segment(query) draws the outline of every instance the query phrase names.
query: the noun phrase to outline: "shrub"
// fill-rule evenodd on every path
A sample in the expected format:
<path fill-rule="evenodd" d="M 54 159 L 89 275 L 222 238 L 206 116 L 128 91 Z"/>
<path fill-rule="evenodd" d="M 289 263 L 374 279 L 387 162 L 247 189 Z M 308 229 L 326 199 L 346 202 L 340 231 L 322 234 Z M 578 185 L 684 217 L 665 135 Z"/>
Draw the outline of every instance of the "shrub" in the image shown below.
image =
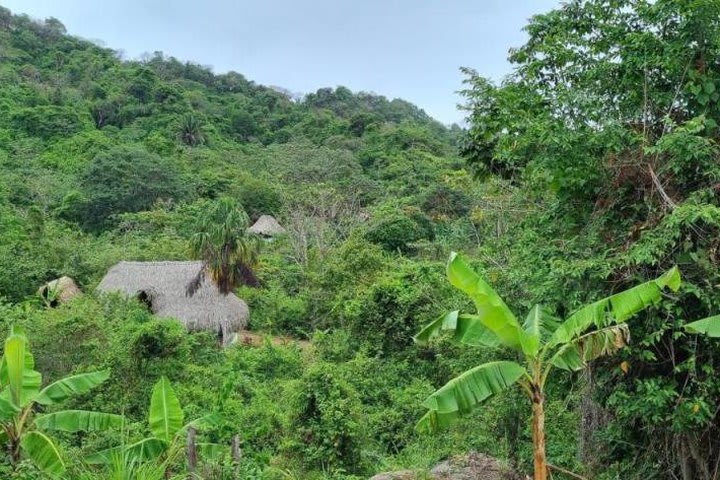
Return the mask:
<path fill-rule="evenodd" d="M 470 198 L 461 191 L 453 189 L 445 185 L 440 184 L 433 187 L 430 191 L 425 194 L 422 205 L 423 211 L 434 218 L 455 218 L 467 214 L 470 208 Z"/>
<path fill-rule="evenodd" d="M 243 207 L 251 218 L 255 219 L 264 214 L 278 215 L 282 204 L 281 198 L 277 189 L 267 182 L 262 180 L 251 178 L 246 181 L 242 186 L 240 190 L 239 199 Z"/>
<path fill-rule="evenodd" d="M 319 363 L 310 367 L 300 382 L 294 396 L 290 433 L 291 437 L 288 448 L 291 452 L 300 457 L 306 467 L 333 471 L 340 469 L 352 472 L 361 471 L 361 450 L 364 434 L 360 400 L 356 391 L 345 379 L 346 375 L 338 365 L 324 363 Z"/>
<path fill-rule="evenodd" d="M 86 169 L 81 178 L 82 197 L 75 200 L 75 204 L 69 207 L 71 216 L 89 229 L 96 230 L 106 227 L 113 221 L 115 215 L 127 212 L 136 212 L 150 208 L 159 199 L 169 199 L 176 200 L 182 198 L 185 190 L 174 162 L 147 152 L 144 148 L 123 146 L 105 153 L 97 155 Z"/>
<path fill-rule="evenodd" d="M 15 127 L 26 132 L 27 134 L 40 137 L 44 139 L 52 139 L 60 137 L 66 137 L 78 132 L 87 124 L 89 126 L 89 119 L 80 116 L 74 107 L 69 107 L 50 105 L 41 105 L 22 109 L 12 115 L 12 120 Z"/>
<path fill-rule="evenodd" d="M 354 340 L 368 347 L 372 353 L 387 355 L 398 354 L 413 346 L 412 338 L 424 321 L 429 321 L 437 315 L 436 304 L 442 301 L 443 295 L 450 293 L 442 281 L 441 268 L 411 265 L 400 265 L 396 264 L 393 269 L 387 272 L 366 289 L 352 302 L 346 302 L 343 311 L 344 320 Z"/>
<path fill-rule="evenodd" d="M 424 216 L 414 213 L 393 212 L 377 221 L 369 230 L 365 236 L 368 240 L 381 246 L 386 250 L 391 251 L 398 251 L 404 253 L 412 253 L 414 250 L 412 244 L 422 240 L 431 240 L 433 236 L 432 226 Z"/>

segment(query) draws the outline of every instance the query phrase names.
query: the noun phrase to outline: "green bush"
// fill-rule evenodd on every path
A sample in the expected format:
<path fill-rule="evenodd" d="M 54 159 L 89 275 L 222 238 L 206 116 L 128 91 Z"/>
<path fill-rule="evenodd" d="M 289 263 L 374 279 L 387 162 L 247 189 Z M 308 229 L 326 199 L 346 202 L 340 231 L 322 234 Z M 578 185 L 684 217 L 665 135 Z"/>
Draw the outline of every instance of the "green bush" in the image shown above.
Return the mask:
<path fill-rule="evenodd" d="M 345 325 L 353 334 L 353 340 L 357 343 L 369 347 L 374 354 L 383 355 L 394 355 L 404 352 L 413 347 L 412 338 L 423 324 L 437 316 L 443 297 L 452 293 L 444 286 L 441 265 L 421 265 L 403 264 L 397 263 L 393 269 L 381 276 L 351 302 L 345 302 L 342 312 Z"/>
<path fill-rule="evenodd" d="M 69 106 L 41 105 L 22 109 L 13 114 L 12 119 L 15 127 L 30 135 L 41 137 L 46 140 L 50 140 L 73 135 L 89 125 L 88 119 L 84 116 L 79 114 L 76 108 Z"/>
<path fill-rule="evenodd" d="M 303 376 L 293 396 L 290 430 L 290 437 L 286 448 L 301 459 L 304 467 L 321 469 L 332 472 L 338 469 L 350 472 L 362 472 L 362 458 L 361 454 L 364 437 L 364 423 L 361 417 L 361 403 L 357 392 L 346 380 L 346 375 L 341 368 L 333 364 L 318 363 L 311 366 Z"/>
<path fill-rule="evenodd" d="M 120 213 L 135 212 L 148 209 L 158 200 L 179 200 L 185 197 L 186 191 L 176 164 L 169 160 L 148 152 L 140 147 L 121 146 L 95 157 L 82 174 L 80 196 L 68 208 L 70 215 L 91 230 L 98 230 L 107 227 L 114 221 L 114 217 Z"/>
<path fill-rule="evenodd" d="M 256 219 L 264 214 L 275 215 L 279 215 L 282 204 L 282 200 L 276 187 L 265 181 L 257 179 L 250 178 L 240 187 L 239 200 L 245 210 L 252 219 Z"/>
<path fill-rule="evenodd" d="M 423 211 L 434 218 L 443 219 L 451 219 L 465 215 L 469 212 L 471 204 L 470 199 L 466 194 L 459 190 L 453 189 L 445 185 L 441 184 L 433 187 L 425 194 L 422 205 Z"/>
<path fill-rule="evenodd" d="M 423 240 L 432 240 L 434 237 L 432 226 L 425 218 L 425 217 L 414 212 L 409 213 L 401 212 L 394 212 L 383 216 L 372 225 L 366 234 L 368 240 L 381 246 L 388 251 L 406 253 L 412 253 L 414 250 L 413 243 Z"/>

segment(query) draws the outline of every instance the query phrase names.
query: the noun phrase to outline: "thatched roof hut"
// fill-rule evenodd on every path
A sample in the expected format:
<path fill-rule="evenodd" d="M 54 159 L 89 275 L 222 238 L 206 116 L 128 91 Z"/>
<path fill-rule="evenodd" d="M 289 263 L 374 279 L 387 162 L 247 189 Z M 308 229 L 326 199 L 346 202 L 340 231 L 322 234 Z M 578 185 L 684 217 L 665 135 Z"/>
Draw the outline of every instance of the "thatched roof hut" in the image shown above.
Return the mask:
<path fill-rule="evenodd" d="M 249 317 L 249 309 L 246 303 L 233 294 L 222 295 L 216 285 L 208 278 L 204 279 L 199 289 L 191 296 L 187 295 L 187 286 L 202 268 L 202 262 L 192 261 L 134 262 L 123 261 L 111 268 L 98 286 L 98 290 L 104 292 L 118 291 L 146 303 L 151 311 L 158 317 L 170 317 L 178 319 L 190 330 L 208 330 L 216 332 L 224 345 L 228 345 L 237 333 L 246 327 Z"/>
<path fill-rule="evenodd" d="M 78 296 L 82 295 L 82 292 L 72 278 L 64 276 L 47 283 L 38 289 L 38 293 L 48 305 L 53 306 L 53 307 L 66 302 Z"/>
<path fill-rule="evenodd" d="M 265 237 L 270 237 L 285 233 L 286 231 L 272 215 L 262 215 L 252 226 L 248 228 L 248 231 Z"/>

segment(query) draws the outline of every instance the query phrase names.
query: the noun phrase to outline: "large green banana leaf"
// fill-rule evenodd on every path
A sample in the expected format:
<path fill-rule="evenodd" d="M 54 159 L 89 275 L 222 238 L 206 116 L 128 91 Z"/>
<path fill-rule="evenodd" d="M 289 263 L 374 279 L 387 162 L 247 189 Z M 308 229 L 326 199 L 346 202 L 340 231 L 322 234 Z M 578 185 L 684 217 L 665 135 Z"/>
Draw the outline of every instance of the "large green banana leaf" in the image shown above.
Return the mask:
<path fill-rule="evenodd" d="M 629 340 L 629 328 L 627 324 L 622 324 L 614 325 L 588 333 L 560 347 L 550 360 L 550 363 L 555 366 L 566 370 L 575 371 L 582 369 L 590 362 L 602 356 L 612 355 L 627 344 Z"/>
<path fill-rule="evenodd" d="M 202 459 L 206 461 L 210 461 L 219 460 L 226 455 L 230 453 L 228 446 L 214 443 L 198 443 L 197 446 L 199 452 Z"/>
<path fill-rule="evenodd" d="M 21 411 L 21 408 L 15 405 L 11 400 L 10 387 L 6 386 L 0 393 L 0 421 L 7 421 L 13 418 L 17 413 Z"/>
<path fill-rule="evenodd" d="M 61 475 L 66 469 L 65 465 L 59 450 L 52 440 L 41 432 L 37 431 L 31 431 L 24 434 L 21 440 L 21 447 L 24 454 L 29 458 L 44 472 L 51 475 Z"/>
<path fill-rule="evenodd" d="M 215 413 L 211 413 L 203 416 L 194 420 L 189 422 L 180 429 L 177 433 L 180 434 L 184 434 L 191 426 L 197 430 L 208 430 L 216 427 L 221 424 L 223 420 L 223 416 L 219 414 Z"/>
<path fill-rule="evenodd" d="M 119 446 L 100 451 L 85 458 L 85 462 L 91 465 L 109 464 L 118 459 L 123 458 L 128 458 L 135 462 L 141 463 L 154 460 L 160 457 L 168 448 L 169 444 L 162 439 L 150 437 L 128 446 Z"/>
<path fill-rule="evenodd" d="M 472 346 L 486 346 L 495 347 L 500 345 L 500 340 L 494 333 L 484 326 L 479 317 L 475 315 L 461 314 L 457 311 L 453 311 L 441 317 L 425 326 L 413 339 L 420 344 L 426 344 L 432 339 L 439 336 L 446 331 L 452 333 L 452 339 L 455 343 L 459 343 Z"/>
<path fill-rule="evenodd" d="M 168 379 L 163 376 L 155 385 L 153 389 L 150 406 L 149 417 L 150 428 L 155 436 L 167 442 L 171 442 L 173 437 L 183 426 L 183 411 L 172 387 Z"/>
<path fill-rule="evenodd" d="M 66 410 L 43 415 L 36 417 L 35 423 L 38 428 L 45 430 L 57 430 L 69 432 L 90 431 L 99 431 L 123 425 L 124 418 L 120 415 L 89 411 L 79 410 Z"/>
<path fill-rule="evenodd" d="M 149 461 L 157 459 L 168 449 L 169 445 L 167 442 L 161 439 L 152 437 L 150 438 L 144 439 L 134 444 L 127 447 L 127 451 L 131 458 L 134 458 L 141 462 Z"/>
<path fill-rule="evenodd" d="M 0 381 L 8 387 L 9 400 L 19 407 L 24 407 L 37 395 L 42 381 L 40 373 L 33 370 L 34 366 L 34 360 L 28 346 L 27 338 L 23 334 L 12 333 L 6 340 L 4 353 L 0 367 Z"/>
<path fill-rule="evenodd" d="M 686 324 L 684 328 L 690 333 L 700 334 L 704 334 L 710 337 L 720 337 L 720 314 L 715 316 L 709 317 Z"/>
<path fill-rule="evenodd" d="M 423 404 L 431 411 L 421 419 L 416 428 L 420 431 L 428 430 L 434 431 L 449 424 L 458 416 L 469 412 L 479 404 L 491 396 L 505 390 L 519 380 L 527 372 L 524 368 L 515 362 L 507 361 L 495 361 L 471 369 L 450 381 L 427 398 Z"/>
<path fill-rule="evenodd" d="M 447 275 L 451 284 L 465 293 L 474 301 L 477 311 L 477 316 L 484 326 L 495 334 L 503 344 L 531 356 L 537 354 L 539 343 L 539 339 L 531 337 L 523 330 L 518 321 L 499 295 L 465 262 L 453 251 L 447 266 Z"/>
<path fill-rule="evenodd" d="M 433 433 L 445 429 L 454 423 L 461 415 L 457 412 L 439 412 L 435 410 L 429 410 L 417 423 L 415 428 L 418 433 Z"/>
<path fill-rule="evenodd" d="M 561 320 L 549 314 L 539 305 L 535 305 L 530 311 L 523 325 L 523 328 L 526 333 L 532 337 L 539 338 L 541 343 L 551 337 L 552 335 L 561 323 Z"/>
<path fill-rule="evenodd" d="M 35 399 L 37 403 L 44 405 L 51 405 L 65 400 L 69 397 L 86 393 L 103 382 L 108 379 L 110 374 L 109 370 L 104 370 L 70 376 L 57 381 L 44 388 Z"/>
<path fill-rule="evenodd" d="M 559 326 L 548 342 L 551 347 L 569 342 L 583 334 L 588 329 L 594 326 L 602 328 L 614 323 L 624 322 L 642 310 L 657 303 L 661 298 L 663 289 L 668 288 L 673 291 L 677 291 L 681 282 L 679 270 L 675 267 L 658 278 L 605 298 L 581 308 L 576 311 L 566 319 L 564 323 Z"/>

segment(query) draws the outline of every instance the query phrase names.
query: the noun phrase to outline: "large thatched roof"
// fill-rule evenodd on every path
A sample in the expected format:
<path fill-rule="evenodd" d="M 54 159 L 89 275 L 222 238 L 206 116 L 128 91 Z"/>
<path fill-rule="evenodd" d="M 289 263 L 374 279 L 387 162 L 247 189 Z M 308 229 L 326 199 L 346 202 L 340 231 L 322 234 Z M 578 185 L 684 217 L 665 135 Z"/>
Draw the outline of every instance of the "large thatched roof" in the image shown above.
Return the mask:
<path fill-rule="evenodd" d="M 262 215 L 252 226 L 248 228 L 249 232 L 269 237 L 287 232 L 272 215 Z"/>
<path fill-rule="evenodd" d="M 222 295 L 214 284 L 206 278 L 192 297 L 186 294 L 188 283 L 195 277 L 202 267 L 202 262 L 193 261 L 181 262 L 170 261 L 158 262 L 131 262 L 123 261 L 111 268 L 98 286 L 98 290 L 105 292 L 118 291 L 146 302 L 154 314 L 160 317 L 171 317 L 180 320 L 190 330 L 211 330 L 222 335 L 223 343 L 227 344 L 232 341 L 234 335 L 246 327 L 249 317 L 249 309 L 246 303 L 233 294 Z"/>

